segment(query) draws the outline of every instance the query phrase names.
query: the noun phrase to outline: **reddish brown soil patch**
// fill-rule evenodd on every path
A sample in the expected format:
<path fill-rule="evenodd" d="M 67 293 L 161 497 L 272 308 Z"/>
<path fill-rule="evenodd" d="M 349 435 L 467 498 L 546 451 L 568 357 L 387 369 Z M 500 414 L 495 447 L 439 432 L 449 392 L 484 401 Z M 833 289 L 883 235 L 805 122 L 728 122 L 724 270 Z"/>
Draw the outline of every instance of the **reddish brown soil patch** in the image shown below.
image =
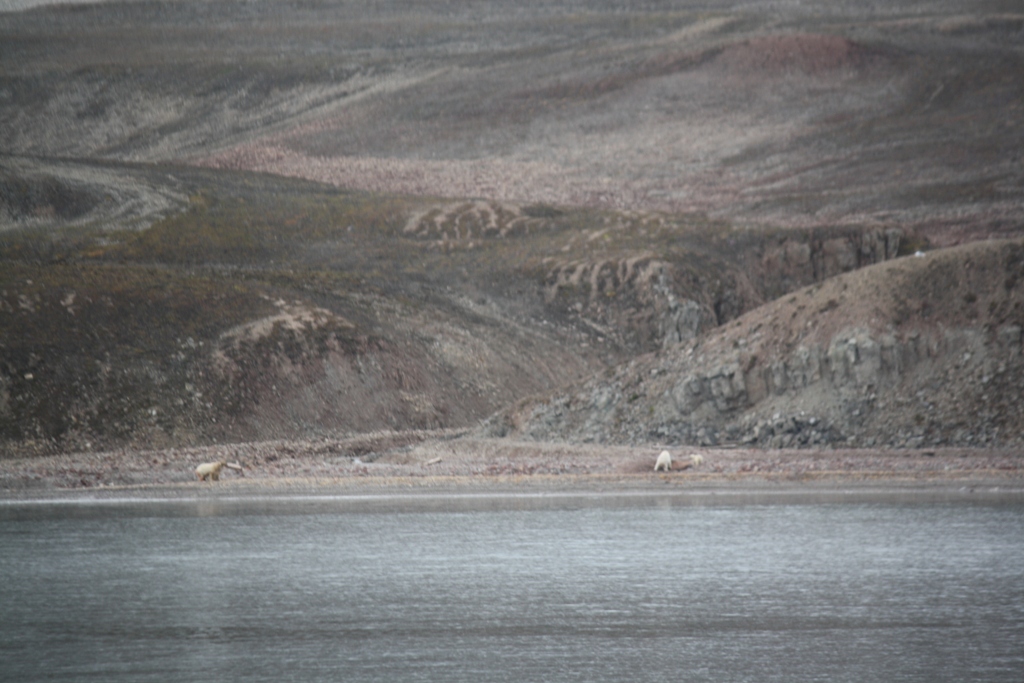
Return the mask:
<path fill-rule="evenodd" d="M 842 69 L 855 68 L 865 64 L 869 51 L 852 41 L 840 36 L 803 34 L 758 37 L 726 47 L 715 61 L 735 74 L 761 78 L 767 75 L 797 72 L 812 75 L 822 75 Z"/>

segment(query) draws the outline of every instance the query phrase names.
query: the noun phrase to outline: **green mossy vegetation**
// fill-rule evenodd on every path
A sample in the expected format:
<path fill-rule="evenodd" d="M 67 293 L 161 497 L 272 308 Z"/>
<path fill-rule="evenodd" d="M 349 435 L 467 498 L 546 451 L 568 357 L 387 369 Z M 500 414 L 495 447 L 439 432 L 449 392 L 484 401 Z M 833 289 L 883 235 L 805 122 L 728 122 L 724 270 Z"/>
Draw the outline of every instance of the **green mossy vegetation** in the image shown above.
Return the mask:
<path fill-rule="evenodd" d="M 78 434 L 88 434 L 82 439 L 111 443 L 130 438 L 140 429 L 162 424 L 163 431 L 172 432 L 180 421 L 202 420 L 203 406 L 194 401 L 203 378 L 201 357 L 224 330 L 274 310 L 260 286 L 224 276 L 191 274 L 162 268 L 133 265 L 61 264 L 45 266 L 7 262 L 0 275 L 0 385 L 6 400 L 0 415 L 0 439 L 34 439 L 57 444 Z M 173 406 L 176 417 L 168 413 L 167 406 Z"/>
<path fill-rule="evenodd" d="M 244 280 L 208 274 L 202 275 L 136 265 L 104 265 L 88 264 L 41 266 L 7 263 L 0 277 L 0 318 L 6 323 L 0 327 L 0 339 L 7 345 L 20 338 L 25 342 L 79 347 L 89 339 L 100 340 L 126 348 L 156 351 L 166 346 L 169 338 L 211 339 L 228 327 L 266 313 L 273 308 L 261 295 L 263 290 Z"/>
<path fill-rule="evenodd" d="M 360 357 L 402 339 L 395 322 L 409 316 L 451 315 L 480 324 L 473 313 L 454 303 L 461 292 L 511 298 L 546 318 L 576 325 L 579 302 L 604 325 L 616 326 L 645 305 L 627 283 L 617 282 L 617 265 L 629 259 L 657 258 L 674 264 L 677 292 L 704 301 L 723 322 L 740 314 L 748 302 L 736 298 L 737 275 L 776 235 L 740 230 L 705 217 L 535 205 L 517 208 L 487 202 L 490 218 L 480 213 L 481 202 L 368 194 L 259 174 L 177 169 L 189 190 L 184 208 L 139 231 L 69 223 L 58 230 L 9 230 L 0 236 L 0 445 L 33 439 L 59 449 L 76 448 L 86 439 L 115 446 L 159 432 L 172 442 L 208 441 L 226 419 L 242 419 L 263 399 L 279 364 L 313 368 L 328 352 Z M 225 331 L 281 312 L 283 306 L 327 310 L 333 317 L 299 332 L 279 324 L 261 337 L 225 343 Z M 588 287 L 564 288 L 550 304 L 543 304 L 542 287 L 554 267 L 602 263 L 609 276 L 592 307 Z M 644 344 L 635 329 L 622 331 L 622 344 Z M 213 370 L 215 352 L 232 367 L 224 374 Z M 421 216 L 420 228 L 407 231 L 412 216 Z"/>
<path fill-rule="evenodd" d="M 402 200 L 377 200 L 335 192 L 313 193 L 303 196 L 288 195 L 266 198 L 255 196 L 231 196 L 205 191 L 193 195 L 186 211 L 161 220 L 148 229 L 137 233 L 118 235 L 119 241 L 95 255 L 107 260 L 165 263 L 190 266 L 224 264 L 266 267 L 271 264 L 299 265 L 305 250 L 311 245 L 350 238 L 357 229 L 361 236 L 380 239 L 393 234 L 400 228 L 407 210 Z"/>

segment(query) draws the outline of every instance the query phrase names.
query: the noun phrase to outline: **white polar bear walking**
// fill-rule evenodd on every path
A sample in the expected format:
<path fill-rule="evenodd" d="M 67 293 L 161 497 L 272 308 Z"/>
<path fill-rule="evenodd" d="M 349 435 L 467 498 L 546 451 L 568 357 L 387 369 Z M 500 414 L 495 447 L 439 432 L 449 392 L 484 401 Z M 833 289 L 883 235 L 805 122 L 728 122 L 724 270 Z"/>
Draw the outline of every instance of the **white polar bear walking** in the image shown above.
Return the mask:
<path fill-rule="evenodd" d="M 235 463 L 228 463 L 220 460 L 220 462 L 204 463 L 196 467 L 195 472 L 199 480 L 218 481 L 222 469 L 226 468 L 235 470 L 241 472 L 243 467 Z"/>
<path fill-rule="evenodd" d="M 655 472 L 660 471 L 671 471 L 672 467 L 672 460 L 670 452 L 665 450 L 658 455 L 654 469 Z"/>

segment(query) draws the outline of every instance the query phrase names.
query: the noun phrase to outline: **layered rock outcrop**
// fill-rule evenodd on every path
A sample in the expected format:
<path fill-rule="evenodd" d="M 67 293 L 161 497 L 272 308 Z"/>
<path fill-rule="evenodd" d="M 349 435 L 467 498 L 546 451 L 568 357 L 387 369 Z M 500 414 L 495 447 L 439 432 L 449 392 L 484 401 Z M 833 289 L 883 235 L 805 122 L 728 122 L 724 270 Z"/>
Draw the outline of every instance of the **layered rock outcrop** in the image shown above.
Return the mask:
<path fill-rule="evenodd" d="M 759 308 L 699 340 L 638 359 L 565 395 L 524 405 L 492 421 L 489 429 L 536 438 L 629 443 L 754 444 L 765 447 L 817 446 L 822 444 L 920 446 L 1014 443 L 1024 440 L 1024 338 L 1024 243 L 1017 241 L 980 243 L 882 264 L 830 279 Z"/>

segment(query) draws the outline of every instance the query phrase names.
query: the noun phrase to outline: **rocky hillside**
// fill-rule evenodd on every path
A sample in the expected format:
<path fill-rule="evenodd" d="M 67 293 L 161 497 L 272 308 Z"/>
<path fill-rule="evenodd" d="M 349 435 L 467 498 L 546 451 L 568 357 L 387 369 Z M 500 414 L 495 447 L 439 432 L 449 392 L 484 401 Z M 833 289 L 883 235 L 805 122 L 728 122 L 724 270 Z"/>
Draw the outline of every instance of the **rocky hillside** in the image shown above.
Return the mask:
<path fill-rule="evenodd" d="M 713 445 L 754 445 L 771 448 L 825 445 L 919 447 L 1012 444 L 1024 442 L 1024 338 L 1024 240 L 985 242 L 910 256 L 840 275 L 774 300 L 698 338 L 638 358 L 570 390 L 539 400 L 526 400 L 488 422 L 487 433 L 538 439 L 609 443 L 663 443 Z"/>
<path fill-rule="evenodd" d="M 172 186 L 165 170 L 124 167 L 117 174 L 138 177 L 137 195 L 172 199 L 187 207 L 137 232 L 114 220 L 85 220 L 73 230 L 11 230 L 0 241 L 6 267 L 0 275 L 0 436 L 11 453 L 123 446 L 150 447 L 397 429 L 468 427 L 522 398 L 562 386 L 642 353 L 691 341 L 792 288 L 898 255 L 909 243 L 898 230 L 791 230 L 780 234 L 744 232 L 694 216 L 607 211 L 364 195 L 270 176 L 175 169 Z M 38 201 L 63 202 L 67 185 L 39 180 Z M 35 164 L 40 177 L 56 178 L 66 164 Z"/>
<path fill-rule="evenodd" d="M 301 3 L 186 0 L 41 6 L 0 16 L 0 455 L 118 447 L 145 448 L 414 429 L 475 428 L 533 438 L 628 443 L 924 445 L 1014 442 L 1022 431 L 1014 398 L 1020 318 L 1014 261 L 1024 230 L 1024 59 L 1020 51 L 1024 17 L 1012 3 L 898 0 L 882 8 L 825 0 L 784 5 L 602 1 Z M 937 398 L 937 384 L 952 388 L 957 405 Z"/>

